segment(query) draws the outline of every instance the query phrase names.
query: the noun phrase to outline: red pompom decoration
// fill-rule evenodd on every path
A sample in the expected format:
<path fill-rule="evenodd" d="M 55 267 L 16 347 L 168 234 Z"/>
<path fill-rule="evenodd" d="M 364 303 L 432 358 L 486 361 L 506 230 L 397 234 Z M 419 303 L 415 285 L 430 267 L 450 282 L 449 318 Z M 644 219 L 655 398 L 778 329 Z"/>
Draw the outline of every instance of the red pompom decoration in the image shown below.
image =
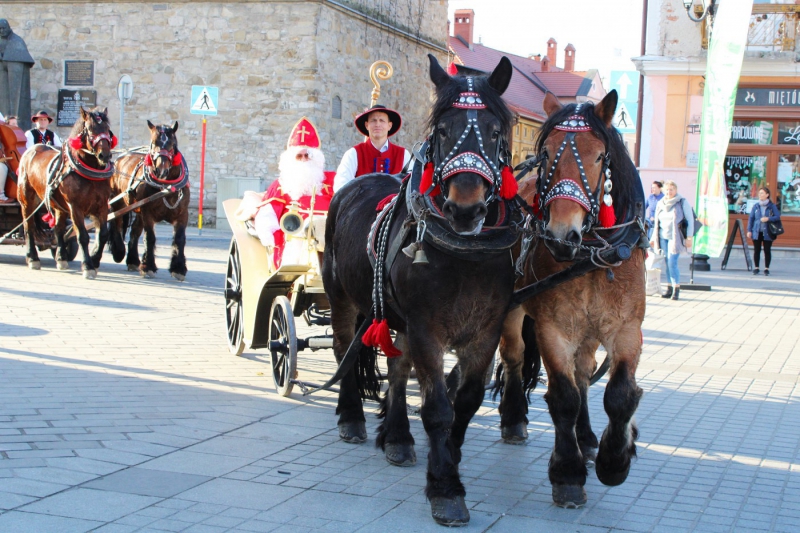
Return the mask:
<path fill-rule="evenodd" d="M 177 166 L 182 164 L 182 157 L 180 152 L 176 152 L 172 160 L 172 165 Z"/>
<path fill-rule="evenodd" d="M 114 135 L 112 135 L 112 138 L 110 148 L 112 149 L 116 148 L 116 147 L 118 143 L 118 138 Z"/>
<path fill-rule="evenodd" d="M 148 166 L 152 166 L 153 164 L 151 155 L 148 153 L 145 158 L 144 161 L 145 165 Z"/>
<path fill-rule="evenodd" d="M 534 216 L 540 220 L 542 219 L 542 214 L 540 208 L 540 194 L 537 192 L 533 199 L 531 206 Z"/>
<path fill-rule="evenodd" d="M 448 65 L 447 70 L 446 70 L 448 75 L 453 76 L 457 75 L 458 71 L 456 66 L 454 62 L 450 62 Z"/>
<path fill-rule="evenodd" d="M 433 180 L 434 168 L 433 163 L 429 162 L 425 165 L 421 180 L 420 187 L 420 191 L 423 195 L 430 189 L 433 184 Z M 437 196 L 442 191 L 438 185 L 430 192 L 430 196 Z"/>
<path fill-rule="evenodd" d="M 42 216 L 42 220 L 46 223 L 47 223 L 50 228 L 53 228 L 55 224 L 55 219 L 52 214 L 48 213 L 46 213 Z"/>
<path fill-rule="evenodd" d="M 511 200 L 518 194 L 518 185 L 511 169 L 509 166 L 504 166 L 501 172 L 501 183 L 499 193 L 500 197 L 505 200 Z"/>
<path fill-rule="evenodd" d="M 374 318 L 372 323 L 362 337 L 362 343 L 366 346 L 375 346 L 379 347 L 386 357 L 396 357 L 403 354 L 393 345 L 387 320 L 385 319 L 379 322 Z"/>
<path fill-rule="evenodd" d="M 609 206 L 604 203 L 601 203 L 598 219 L 600 224 L 603 228 L 607 228 L 613 226 L 616 222 L 616 218 L 613 207 Z"/>
<path fill-rule="evenodd" d="M 71 137 L 68 141 L 70 147 L 75 150 L 79 150 L 83 148 L 83 142 L 81 138 L 79 137 Z"/>

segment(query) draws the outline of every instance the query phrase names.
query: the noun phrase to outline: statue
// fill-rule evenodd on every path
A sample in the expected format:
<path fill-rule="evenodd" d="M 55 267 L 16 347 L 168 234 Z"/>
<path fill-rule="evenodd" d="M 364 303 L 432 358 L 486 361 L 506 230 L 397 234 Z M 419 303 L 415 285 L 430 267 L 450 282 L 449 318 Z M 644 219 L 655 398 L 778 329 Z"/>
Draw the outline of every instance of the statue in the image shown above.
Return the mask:
<path fill-rule="evenodd" d="M 31 115 L 30 69 L 34 62 L 23 39 L 14 33 L 6 19 L 0 19 L 0 111 L 5 115 L 14 115 L 19 117 L 19 125 L 24 131 L 31 127 L 29 119 Z"/>

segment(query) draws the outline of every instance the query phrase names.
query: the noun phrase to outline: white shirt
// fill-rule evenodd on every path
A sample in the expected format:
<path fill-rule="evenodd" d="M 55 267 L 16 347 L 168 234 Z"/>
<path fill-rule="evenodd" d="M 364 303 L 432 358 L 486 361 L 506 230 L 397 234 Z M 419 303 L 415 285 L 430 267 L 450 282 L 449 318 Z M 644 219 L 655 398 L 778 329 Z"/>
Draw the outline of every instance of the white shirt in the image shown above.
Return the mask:
<path fill-rule="evenodd" d="M 29 129 L 25 134 L 27 141 L 26 146 L 26 150 L 34 146 L 34 139 L 32 134 Z M 61 147 L 62 143 L 57 133 L 53 132 L 54 137 L 53 146 L 57 148 Z"/>
<path fill-rule="evenodd" d="M 354 146 L 345 152 L 339 165 L 334 180 L 333 189 L 334 193 L 346 184 L 354 179 L 358 166 L 358 155 Z M 406 166 L 411 158 L 409 151 L 404 149 L 403 169 Z M 389 149 L 389 140 L 387 139 L 385 143 L 379 150 L 382 153 Z"/>

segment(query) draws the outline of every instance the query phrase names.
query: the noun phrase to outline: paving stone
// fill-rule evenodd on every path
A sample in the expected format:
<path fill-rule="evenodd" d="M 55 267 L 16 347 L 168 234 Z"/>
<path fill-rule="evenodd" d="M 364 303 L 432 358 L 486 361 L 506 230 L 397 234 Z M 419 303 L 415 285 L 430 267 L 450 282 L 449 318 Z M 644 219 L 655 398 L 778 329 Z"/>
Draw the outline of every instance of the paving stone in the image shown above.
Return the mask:
<path fill-rule="evenodd" d="M 157 502 L 157 498 L 133 495 L 115 492 L 76 488 L 46 498 L 22 507 L 20 510 L 31 513 L 38 513 L 89 520 L 112 521 Z"/>
<path fill-rule="evenodd" d="M 81 533 L 94 530 L 104 524 L 100 521 L 95 521 L 42 514 L 26 512 L 11 511 L 0 515 L 0 531 L 15 532 L 58 533 Z"/>
<path fill-rule="evenodd" d="M 85 488 L 104 490 L 164 498 L 172 496 L 212 479 L 210 477 L 133 467 L 84 484 Z"/>

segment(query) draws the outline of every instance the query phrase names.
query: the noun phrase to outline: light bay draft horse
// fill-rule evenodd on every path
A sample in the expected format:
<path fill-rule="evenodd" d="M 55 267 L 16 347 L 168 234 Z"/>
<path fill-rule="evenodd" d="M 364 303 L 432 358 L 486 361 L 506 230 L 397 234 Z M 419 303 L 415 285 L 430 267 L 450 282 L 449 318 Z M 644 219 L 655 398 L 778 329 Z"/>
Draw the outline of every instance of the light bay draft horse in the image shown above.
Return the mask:
<path fill-rule="evenodd" d="M 169 271 L 176 280 L 183 281 L 187 273 L 186 259 L 184 253 L 190 201 L 189 172 L 186 163 L 179 150 L 176 134 L 179 126 L 177 121 L 170 125 L 153 125 L 148 119 L 151 140 L 147 150 L 129 151 L 116 160 L 116 171 L 111 183 L 113 197 L 118 199 L 111 204 L 115 210 L 144 201 L 133 213 L 127 213 L 109 223 L 112 255 L 117 263 L 125 259 L 129 271 L 139 270 L 142 276 L 153 278 L 157 270 L 155 259 L 156 238 L 154 227 L 155 222 L 168 221 L 173 227 L 172 253 Z M 131 226 L 126 258 L 124 239 L 130 216 L 135 217 Z M 144 230 L 145 251 L 140 262 L 138 250 L 138 241 Z"/>
<path fill-rule="evenodd" d="M 25 233 L 28 247 L 26 256 L 30 269 L 40 269 L 41 265 L 35 244 L 34 232 L 43 224 L 41 214 L 51 211 L 55 218 L 54 229 L 57 243 L 56 260 L 57 268 L 63 270 L 68 268 L 68 253 L 65 237 L 67 218 L 71 219 L 83 254 L 82 267 L 84 278 L 95 279 L 108 236 L 106 225 L 109 207 L 108 202 L 111 191 L 109 181 L 115 168 L 111 160 L 111 149 L 116 145 L 116 139 L 110 129 L 106 108 L 96 107 L 90 111 L 80 108 L 80 118 L 73 127 L 69 137 L 60 150 L 44 145 L 36 145 L 24 153 L 20 163 L 18 195 L 25 221 Z M 88 248 L 89 236 L 83 220 L 90 216 L 98 233 L 91 255 Z M 45 205 L 39 208 L 41 201 Z"/>
<path fill-rule="evenodd" d="M 505 384 L 500 408 L 503 437 L 519 438 L 518 425 L 527 423 L 523 387 L 534 388 L 536 377 L 523 379 L 523 367 L 535 365 L 538 352 L 547 372 L 548 389 L 545 396 L 557 435 L 548 470 L 555 504 L 565 507 L 580 507 L 588 500 L 584 489 L 588 465 L 594 464 L 599 481 L 612 487 L 625 481 L 636 450 L 637 428 L 633 417 L 643 391 L 636 385 L 635 374 L 642 348 L 641 327 L 645 311 L 645 288 L 643 212 L 644 196 L 639 176 L 616 129 L 611 125 L 618 99 L 614 90 L 598 104 L 571 104 L 563 106 L 548 92 L 543 105 L 549 117 L 538 134 L 537 149 L 540 166 L 538 179 L 522 184 L 520 193 L 540 217 L 524 266 L 524 277 L 518 285 L 528 285 L 561 271 L 594 252 L 623 244 L 634 251 L 628 260 L 590 272 L 540 294 L 508 313 L 500 346 Z M 590 378 L 596 369 L 595 352 L 602 343 L 610 361 L 610 375 L 603 401 L 610 421 L 599 443 L 591 428 L 587 403 Z M 532 333 L 529 320 L 522 321 L 526 315 L 533 319 Z"/>
<path fill-rule="evenodd" d="M 376 317 L 363 337 L 365 344 L 379 344 L 387 355 L 394 353 L 388 328 L 397 332 L 396 343 L 403 355 L 389 359 L 389 388 L 381 406 L 382 423 L 377 440 L 392 465 L 413 465 L 416 459 L 406 408 L 406 385 L 413 362 L 422 395 L 421 418 L 430 443 L 425 490 L 436 522 L 453 527 L 470 521 L 458 468 L 468 424 L 484 398 L 484 377 L 496 349 L 516 278 L 509 253 L 518 236 L 506 221 L 519 214 L 506 200 L 516 195 L 516 185 L 508 167 L 507 141 L 513 117 L 501 97 L 510 82 L 513 67 L 505 57 L 490 75 L 477 78 L 447 75 L 434 57 L 430 55 L 430 77 L 436 88 L 436 99 L 428 123 L 432 132 L 421 148 L 411 176 L 403 184 L 384 174 L 362 176 L 346 185 L 334 197 L 328 214 L 322 276 L 331 308 L 335 355 L 340 362 L 353 338 L 358 316 Z M 352 368 L 342 379 L 337 411 L 340 436 L 349 443 L 366 441 L 363 406 L 359 392 L 359 372 Z M 453 404 L 449 399 L 443 368 L 444 351 L 454 348 L 462 371 Z M 399 195 L 376 217 L 376 205 L 399 191 Z M 367 254 L 368 235 L 374 244 Z M 359 371 L 370 370 L 363 360 Z"/>

